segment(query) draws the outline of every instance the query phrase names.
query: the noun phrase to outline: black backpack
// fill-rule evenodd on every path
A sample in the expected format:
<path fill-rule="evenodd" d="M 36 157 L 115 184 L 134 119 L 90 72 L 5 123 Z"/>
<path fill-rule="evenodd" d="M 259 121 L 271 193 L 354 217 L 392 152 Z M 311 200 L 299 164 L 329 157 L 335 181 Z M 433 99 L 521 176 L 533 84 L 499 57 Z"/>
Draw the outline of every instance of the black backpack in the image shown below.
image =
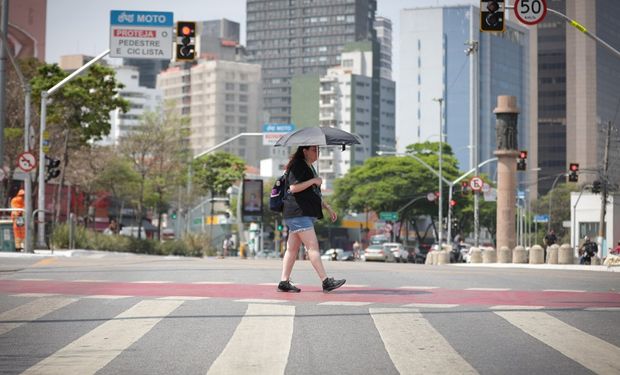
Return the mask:
<path fill-rule="evenodd" d="M 271 191 L 269 205 L 271 211 L 280 213 L 283 212 L 284 200 L 286 194 L 287 188 L 287 178 L 288 172 L 286 172 L 275 181 Z"/>

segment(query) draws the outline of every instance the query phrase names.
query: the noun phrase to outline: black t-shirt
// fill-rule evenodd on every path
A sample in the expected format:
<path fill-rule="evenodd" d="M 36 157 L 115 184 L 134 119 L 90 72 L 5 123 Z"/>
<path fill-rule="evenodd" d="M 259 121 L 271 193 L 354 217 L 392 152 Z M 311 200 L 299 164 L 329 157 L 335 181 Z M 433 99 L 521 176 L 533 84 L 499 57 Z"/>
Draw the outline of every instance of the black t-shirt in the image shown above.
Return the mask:
<path fill-rule="evenodd" d="M 316 185 L 314 185 L 304 190 L 293 194 L 287 193 L 284 200 L 283 218 L 288 218 L 304 216 L 314 217 L 318 219 L 323 219 L 320 190 Z M 295 185 L 309 180 L 316 177 L 313 169 L 303 160 L 295 159 L 292 164 L 288 174 L 287 181 L 288 186 Z"/>

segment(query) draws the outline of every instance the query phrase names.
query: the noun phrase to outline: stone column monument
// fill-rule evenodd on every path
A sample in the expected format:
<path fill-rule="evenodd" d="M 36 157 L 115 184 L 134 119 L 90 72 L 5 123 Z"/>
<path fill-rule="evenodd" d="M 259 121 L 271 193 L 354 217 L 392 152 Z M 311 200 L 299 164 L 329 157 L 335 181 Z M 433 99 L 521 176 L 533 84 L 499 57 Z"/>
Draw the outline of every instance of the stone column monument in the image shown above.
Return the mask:
<path fill-rule="evenodd" d="M 516 233 L 515 202 L 517 182 L 516 164 L 519 153 L 517 149 L 517 122 L 519 110 L 516 105 L 516 97 L 503 95 L 498 97 L 497 107 L 493 111 L 496 115 L 496 142 L 497 148 L 494 154 L 498 157 L 497 184 L 497 218 L 496 248 L 501 249 L 502 246 L 506 246 L 510 249 L 514 249 L 516 242 Z"/>

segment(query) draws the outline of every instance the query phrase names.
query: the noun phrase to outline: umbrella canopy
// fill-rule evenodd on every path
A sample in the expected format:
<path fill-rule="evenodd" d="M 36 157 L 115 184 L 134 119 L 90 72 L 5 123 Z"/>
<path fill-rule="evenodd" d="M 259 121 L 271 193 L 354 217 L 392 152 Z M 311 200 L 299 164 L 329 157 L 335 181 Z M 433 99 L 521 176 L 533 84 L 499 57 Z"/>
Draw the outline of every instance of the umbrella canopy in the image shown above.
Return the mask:
<path fill-rule="evenodd" d="M 342 146 L 354 144 L 361 144 L 361 138 L 356 135 L 337 128 L 329 127 L 309 127 L 300 129 L 282 136 L 275 144 L 275 146 L 310 146 L 314 145 L 323 146 L 331 145 Z"/>

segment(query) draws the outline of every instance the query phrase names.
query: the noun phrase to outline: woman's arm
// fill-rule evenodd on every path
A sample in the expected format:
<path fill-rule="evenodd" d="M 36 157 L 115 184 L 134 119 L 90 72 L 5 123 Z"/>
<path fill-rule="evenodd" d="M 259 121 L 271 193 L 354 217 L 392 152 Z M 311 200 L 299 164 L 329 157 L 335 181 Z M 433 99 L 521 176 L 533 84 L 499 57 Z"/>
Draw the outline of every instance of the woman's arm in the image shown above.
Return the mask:
<path fill-rule="evenodd" d="M 306 181 L 300 182 L 296 184 L 290 185 L 289 188 L 292 193 L 298 193 L 307 189 L 314 185 L 320 186 L 322 184 L 322 180 L 320 177 L 316 177 Z"/>
<path fill-rule="evenodd" d="M 327 209 L 330 214 L 330 217 L 333 223 L 334 222 L 337 220 L 337 215 L 335 211 L 333 210 L 331 206 L 324 201 L 322 201 L 322 208 Z"/>

